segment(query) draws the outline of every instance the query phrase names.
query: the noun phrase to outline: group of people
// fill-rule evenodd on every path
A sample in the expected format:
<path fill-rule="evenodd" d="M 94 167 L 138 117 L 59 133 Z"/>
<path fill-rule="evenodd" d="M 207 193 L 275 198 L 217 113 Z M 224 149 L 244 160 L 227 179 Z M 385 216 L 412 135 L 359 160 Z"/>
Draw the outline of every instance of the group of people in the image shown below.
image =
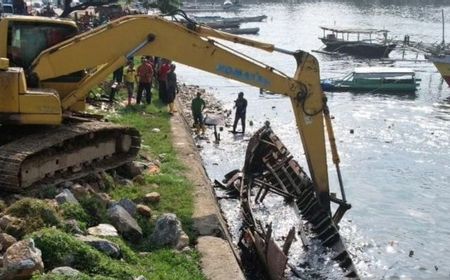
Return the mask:
<path fill-rule="evenodd" d="M 136 103 L 138 106 L 145 97 L 145 103 L 152 104 L 152 87 L 157 81 L 158 87 L 158 96 L 160 101 L 168 105 L 168 110 L 170 114 L 177 112 L 174 105 L 175 97 L 178 92 L 177 77 L 175 72 L 176 66 L 168 60 L 161 58 L 154 58 L 150 56 L 143 56 L 141 59 L 141 64 L 136 68 L 133 60 L 129 60 L 126 66 L 118 68 L 113 74 L 113 82 L 111 100 L 113 99 L 115 93 L 118 89 L 123 80 L 127 90 L 128 98 L 127 106 L 131 105 L 135 87 L 137 84 L 136 99 Z M 201 96 L 201 92 L 197 92 L 196 96 L 191 103 L 191 109 L 197 134 L 205 133 L 205 128 L 203 112 L 206 107 L 206 103 Z M 239 121 L 241 121 L 242 131 L 241 133 L 245 133 L 246 123 L 246 115 L 247 101 L 244 97 L 244 93 L 239 91 L 234 107 L 236 109 L 232 133 L 237 133 L 236 129 Z"/>
<path fill-rule="evenodd" d="M 135 85 L 137 85 L 136 98 L 136 103 L 138 106 L 145 97 L 145 103 L 150 104 L 152 103 L 152 88 L 157 82 L 159 94 L 159 100 L 168 105 L 169 107 L 169 113 L 173 114 L 175 111 L 174 101 L 178 90 L 177 81 L 177 77 L 175 72 L 176 66 L 168 60 L 160 58 L 155 58 L 148 56 L 143 56 L 141 59 L 141 64 L 136 68 L 133 60 L 128 61 L 128 63 L 125 68 L 122 67 L 116 70 L 113 74 L 113 81 L 117 84 L 121 84 L 123 78 L 125 86 L 127 90 L 128 98 L 127 106 L 131 105 L 134 94 Z"/>

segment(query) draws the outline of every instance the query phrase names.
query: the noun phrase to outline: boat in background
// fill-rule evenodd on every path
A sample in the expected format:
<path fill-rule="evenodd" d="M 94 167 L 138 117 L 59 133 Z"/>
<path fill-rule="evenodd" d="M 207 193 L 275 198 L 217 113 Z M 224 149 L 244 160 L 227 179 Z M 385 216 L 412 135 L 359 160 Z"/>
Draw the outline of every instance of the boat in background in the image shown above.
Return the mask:
<path fill-rule="evenodd" d="M 224 28 L 219 30 L 229 33 L 238 35 L 249 34 L 254 35 L 258 34 L 260 29 L 257 27 L 253 27 L 249 28 Z"/>
<path fill-rule="evenodd" d="M 201 22 L 218 21 L 228 21 L 244 23 L 249 22 L 261 22 L 266 19 L 267 19 L 267 15 L 262 15 L 258 16 L 238 17 L 231 17 L 211 16 L 193 16 L 193 18 L 197 21 Z"/>
<path fill-rule="evenodd" d="M 322 80 L 321 84 L 324 91 L 349 91 L 386 93 L 403 92 L 401 93 L 409 92 L 414 93 L 419 85 L 420 79 L 415 78 L 415 72 L 411 69 L 405 68 L 383 67 L 363 67 L 359 68 L 355 68 L 354 71 L 348 74 L 341 79 L 330 79 Z"/>
<path fill-rule="evenodd" d="M 390 52 L 396 47 L 396 44 L 388 43 L 387 36 L 388 30 L 353 28 L 350 29 L 320 26 L 323 31 L 323 37 L 318 38 L 325 44 L 325 50 L 331 52 L 345 53 L 348 54 L 361 57 L 374 58 L 383 58 L 388 57 Z M 377 38 L 372 38 L 372 36 L 376 35 L 381 33 L 384 39 L 380 42 Z"/>
<path fill-rule="evenodd" d="M 433 63 L 443 78 L 450 87 L 450 54 L 443 54 L 441 55 L 429 55 L 425 56 L 427 59 Z"/>

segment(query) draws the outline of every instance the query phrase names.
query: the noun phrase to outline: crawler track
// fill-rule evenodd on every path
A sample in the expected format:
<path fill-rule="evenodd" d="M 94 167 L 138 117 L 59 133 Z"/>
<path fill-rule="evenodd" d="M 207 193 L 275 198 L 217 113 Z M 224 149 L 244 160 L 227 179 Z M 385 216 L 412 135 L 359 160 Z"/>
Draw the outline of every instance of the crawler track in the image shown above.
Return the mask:
<path fill-rule="evenodd" d="M 105 122 L 92 121 L 86 122 L 67 124 L 52 128 L 44 127 L 39 131 L 24 136 L 24 127 L 15 136 L 15 132 L 4 127 L 0 127 L 0 134 L 4 138 L 8 138 L 9 143 L 0 146 L 0 191 L 20 192 L 29 187 L 36 184 L 54 184 L 64 181 L 82 177 L 92 172 L 114 168 L 132 160 L 138 153 L 140 146 L 140 135 L 136 129 Z M 17 140 L 11 140 L 20 136 Z"/>

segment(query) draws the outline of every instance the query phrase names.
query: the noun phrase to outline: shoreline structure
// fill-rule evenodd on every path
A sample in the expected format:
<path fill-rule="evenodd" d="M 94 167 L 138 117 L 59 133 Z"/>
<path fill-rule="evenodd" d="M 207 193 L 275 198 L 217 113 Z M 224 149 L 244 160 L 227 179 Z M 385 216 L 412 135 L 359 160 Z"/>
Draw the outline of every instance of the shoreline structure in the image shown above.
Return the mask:
<path fill-rule="evenodd" d="M 216 109 L 220 106 L 218 101 L 210 94 L 203 89 L 195 86 L 190 86 L 180 85 L 180 93 L 177 95 L 176 104 L 178 111 L 171 119 L 171 125 L 173 146 L 181 160 L 189 170 L 185 175 L 195 186 L 194 201 L 194 211 L 193 215 L 194 227 L 198 234 L 197 245 L 196 247 L 201 256 L 201 267 L 202 271 L 207 278 L 212 280 L 245 279 L 244 275 L 238 262 L 239 255 L 231 241 L 228 231 L 226 223 L 221 214 L 220 209 L 213 191 L 212 183 L 205 170 L 204 165 L 194 141 L 191 128 L 192 120 L 190 113 L 190 102 L 198 90 L 203 93 L 203 97 L 211 101 L 209 108 Z"/>

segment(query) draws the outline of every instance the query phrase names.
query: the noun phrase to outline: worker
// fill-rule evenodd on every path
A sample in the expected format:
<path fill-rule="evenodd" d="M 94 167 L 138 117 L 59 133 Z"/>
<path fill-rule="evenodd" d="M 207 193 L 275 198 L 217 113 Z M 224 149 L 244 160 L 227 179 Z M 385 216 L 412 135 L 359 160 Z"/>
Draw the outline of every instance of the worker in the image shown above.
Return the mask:
<path fill-rule="evenodd" d="M 131 100 L 133 96 L 134 88 L 134 84 L 138 82 L 137 79 L 136 70 L 134 67 L 134 62 L 132 61 L 130 61 L 128 65 L 125 69 L 124 72 L 125 72 L 124 75 L 125 85 L 127 90 L 128 96 L 128 101 L 127 105 L 130 106 L 131 104 Z"/>
<path fill-rule="evenodd" d="M 164 104 L 168 104 L 167 99 L 167 75 L 170 69 L 171 62 L 165 59 L 163 59 L 160 63 L 158 75 L 159 93 L 159 98 Z"/>
<path fill-rule="evenodd" d="M 138 68 L 137 70 L 138 82 L 138 86 L 136 100 L 136 104 L 140 104 L 142 98 L 142 94 L 145 89 L 146 94 L 145 96 L 147 104 L 151 104 L 152 98 L 152 94 L 151 89 L 152 85 L 153 69 L 151 62 L 148 57 L 142 57 L 141 60 L 141 64 Z"/>
<path fill-rule="evenodd" d="M 194 125 L 196 129 L 196 135 L 200 134 L 200 130 L 201 130 L 203 135 L 205 132 L 203 117 L 202 113 L 206 106 L 206 105 L 205 101 L 201 98 L 201 92 L 197 92 L 196 96 L 197 97 L 192 100 L 191 108 L 194 121 Z"/>
<path fill-rule="evenodd" d="M 234 109 L 235 108 L 236 109 L 234 122 L 233 127 L 233 133 L 237 133 L 236 130 L 237 124 L 239 120 L 241 120 L 242 130 L 243 135 L 245 132 L 246 112 L 247 105 L 247 101 L 244 97 L 244 93 L 243 92 L 239 92 L 238 97 L 235 101 Z"/>
<path fill-rule="evenodd" d="M 174 104 L 175 99 L 176 95 L 178 92 L 177 77 L 175 71 L 176 67 L 175 64 L 170 64 L 170 69 L 167 76 L 167 89 L 166 93 L 167 97 L 166 97 L 169 108 L 169 112 L 172 116 L 176 111 Z"/>

